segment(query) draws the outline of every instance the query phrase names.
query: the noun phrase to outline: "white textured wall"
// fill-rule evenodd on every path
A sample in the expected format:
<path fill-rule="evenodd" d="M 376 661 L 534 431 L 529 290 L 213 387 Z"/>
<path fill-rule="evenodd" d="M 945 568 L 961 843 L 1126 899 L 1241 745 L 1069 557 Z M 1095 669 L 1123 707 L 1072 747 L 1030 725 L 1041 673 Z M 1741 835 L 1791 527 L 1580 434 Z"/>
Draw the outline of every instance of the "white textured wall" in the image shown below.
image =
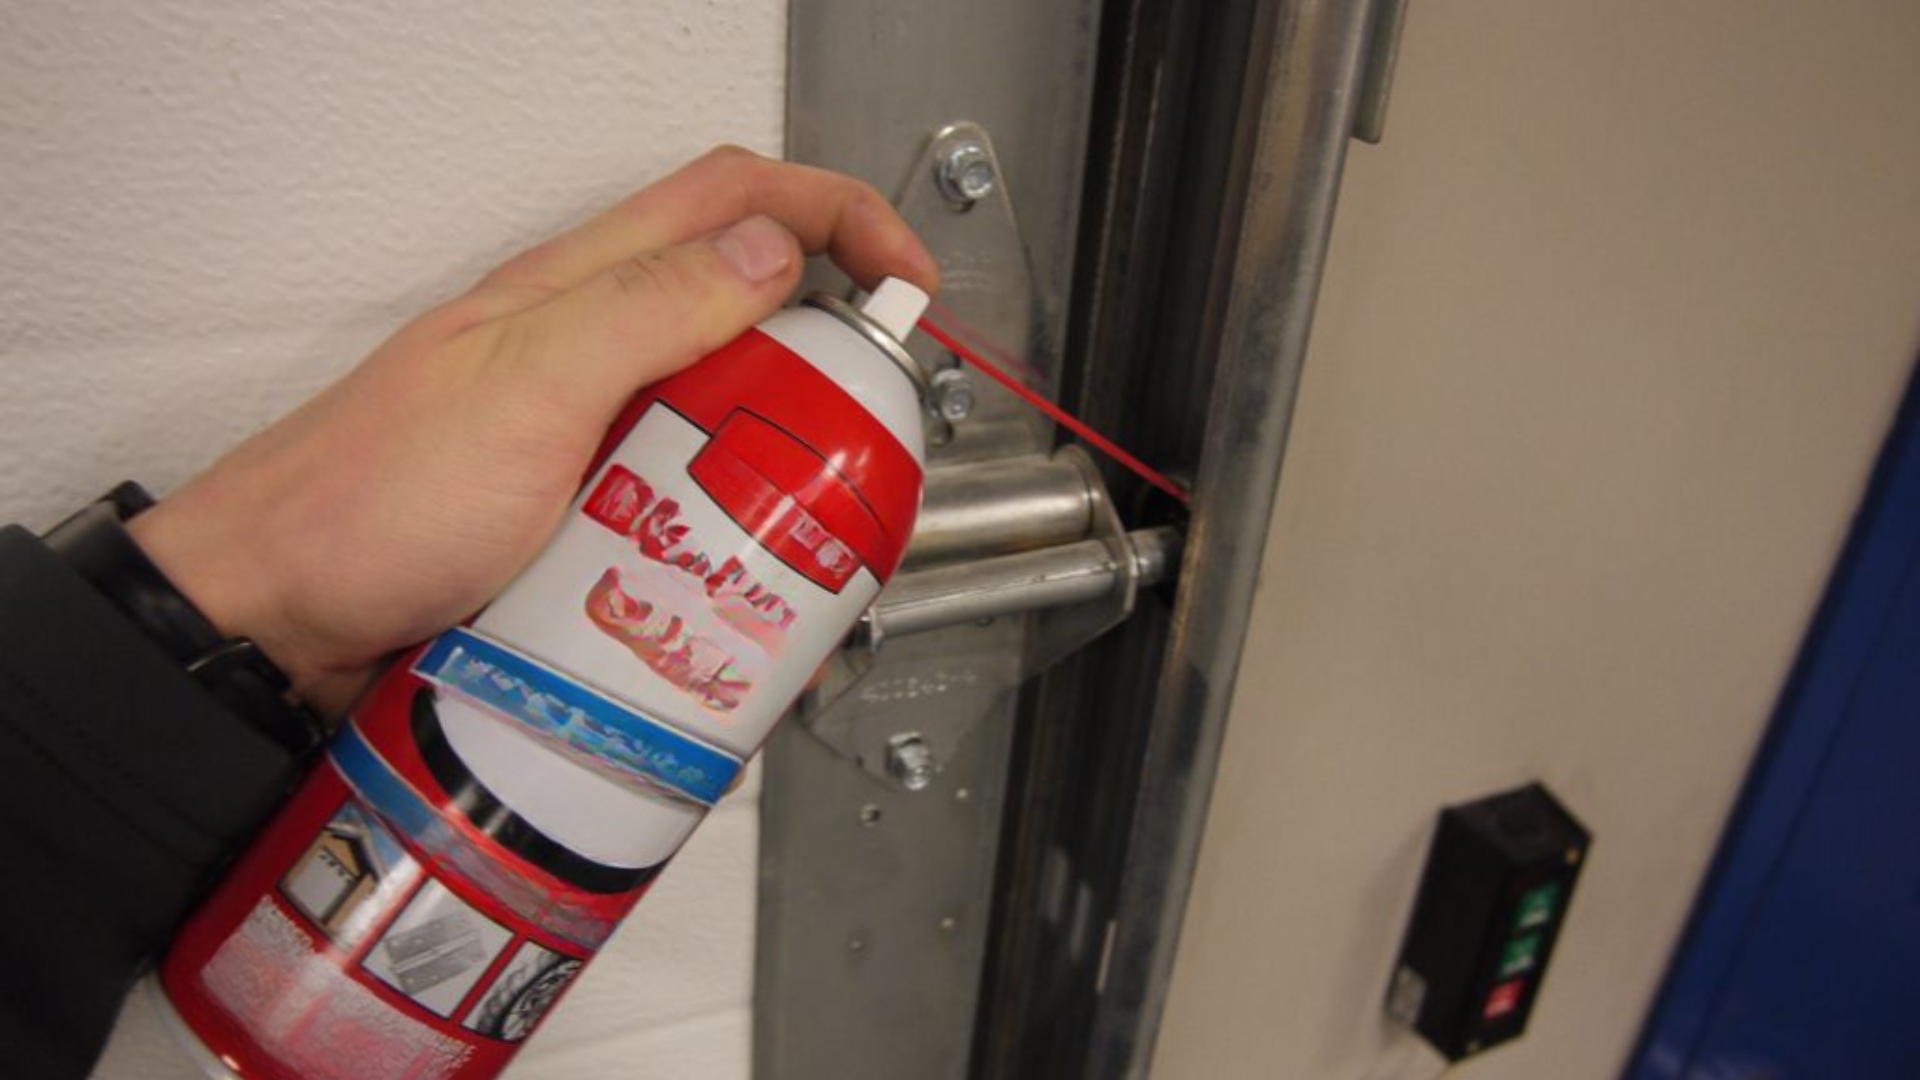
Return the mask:
<path fill-rule="evenodd" d="M 516 3 L 505 0 L 302 0 L 106 0 L 84 4 L 13 1 L 0 10 L 0 445 L 0 519 L 42 527 L 123 477 L 164 490 L 346 368 L 412 313 L 457 291 L 495 261 L 575 220 L 720 140 L 778 153 L 783 99 L 785 5 L 778 0 Z M 756 824 L 750 790 L 720 810 L 524 1056 L 520 1077 L 747 1076 Z M 148 1080 L 185 1075 L 136 1001 L 99 1076 Z"/>
<path fill-rule="evenodd" d="M 1609 1080 L 1617 1076 L 1852 515 L 1920 339 L 1920 5 L 1882 0 L 1614 0 L 1413 0 L 1383 146 L 1353 149 L 1257 606 L 1156 1067 L 1165 1080 L 1413 1080 L 1437 1075 L 1436 1063 L 1380 1019 L 1381 1003 L 1438 808 L 1540 776 L 1595 830 L 1596 842 L 1528 1036 L 1446 1074 L 1464 1080 Z"/>

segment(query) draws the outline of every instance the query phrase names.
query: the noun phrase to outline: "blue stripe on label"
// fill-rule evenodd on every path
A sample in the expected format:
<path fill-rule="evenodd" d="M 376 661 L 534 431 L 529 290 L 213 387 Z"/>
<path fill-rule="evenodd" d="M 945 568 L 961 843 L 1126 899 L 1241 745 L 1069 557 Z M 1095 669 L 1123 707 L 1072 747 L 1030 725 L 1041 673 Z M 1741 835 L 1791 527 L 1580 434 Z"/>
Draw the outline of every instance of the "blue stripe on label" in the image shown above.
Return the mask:
<path fill-rule="evenodd" d="M 340 727 L 330 747 L 330 754 L 337 769 L 368 805 L 374 809 L 398 831 L 430 849 L 443 847 L 441 834 L 448 831 L 426 801 L 389 766 L 366 741 L 355 722 L 348 722 Z"/>
<path fill-rule="evenodd" d="M 638 782 L 663 786 L 707 806 L 718 802 L 743 767 L 742 760 L 642 714 L 531 659 L 462 627 L 441 634 L 413 666 L 416 674 L 520 724 L 547 740 L 558 742 Z"/>

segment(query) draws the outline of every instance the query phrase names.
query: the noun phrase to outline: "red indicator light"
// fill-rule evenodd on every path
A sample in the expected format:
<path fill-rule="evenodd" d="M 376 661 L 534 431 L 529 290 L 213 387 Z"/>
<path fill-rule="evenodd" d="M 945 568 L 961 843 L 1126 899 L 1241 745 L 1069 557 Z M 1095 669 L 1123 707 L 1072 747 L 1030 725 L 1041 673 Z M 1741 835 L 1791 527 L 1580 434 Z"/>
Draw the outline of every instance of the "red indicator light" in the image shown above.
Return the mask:
<path fill-rule="evenodd" d="M 1527 982 L 1524 978 L 1516 978 L 1496 986 L 1488 995 L 1483 1012 L 1483 1018 L 1490 1021 L 1499 1019 L 1517 1010 Z"/>

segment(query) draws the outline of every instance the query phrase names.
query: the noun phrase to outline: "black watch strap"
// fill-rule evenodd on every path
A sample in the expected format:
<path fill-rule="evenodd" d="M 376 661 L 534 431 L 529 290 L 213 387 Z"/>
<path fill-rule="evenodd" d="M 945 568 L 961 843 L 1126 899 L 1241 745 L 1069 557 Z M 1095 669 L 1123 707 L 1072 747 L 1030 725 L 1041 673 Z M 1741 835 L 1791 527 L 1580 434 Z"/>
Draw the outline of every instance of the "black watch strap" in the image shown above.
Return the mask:
<path fill-rule="evenodd" d="M 43 536 L 43 542 L 68 565 L 88 581 L 228 709 L 242 717 L 294 756 L 303 758 L 319 747 L 322 727 L 315 716 L 288 696 L 289 680 L 249 638 L 226 638 L 200 610 L 172 584 L 127 532 L 124 522 L 155 504 L 151 496 L 136 483 L 126 481 Z"/>

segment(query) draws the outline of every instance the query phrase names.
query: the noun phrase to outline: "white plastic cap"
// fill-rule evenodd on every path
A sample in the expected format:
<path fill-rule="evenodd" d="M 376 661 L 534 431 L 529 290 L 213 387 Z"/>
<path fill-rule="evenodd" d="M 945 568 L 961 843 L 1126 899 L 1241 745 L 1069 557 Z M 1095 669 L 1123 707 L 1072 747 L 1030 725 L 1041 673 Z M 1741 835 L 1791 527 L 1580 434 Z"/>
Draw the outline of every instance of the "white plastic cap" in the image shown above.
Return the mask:
<path fill-rule="evenodd" d="M 861 312 L 885 329 L 897 340 L 904 342 L 931 300 L 927 294 L 906 280 L 890 277 L 884 279 L 874 291 L 860 306 Z"/>

